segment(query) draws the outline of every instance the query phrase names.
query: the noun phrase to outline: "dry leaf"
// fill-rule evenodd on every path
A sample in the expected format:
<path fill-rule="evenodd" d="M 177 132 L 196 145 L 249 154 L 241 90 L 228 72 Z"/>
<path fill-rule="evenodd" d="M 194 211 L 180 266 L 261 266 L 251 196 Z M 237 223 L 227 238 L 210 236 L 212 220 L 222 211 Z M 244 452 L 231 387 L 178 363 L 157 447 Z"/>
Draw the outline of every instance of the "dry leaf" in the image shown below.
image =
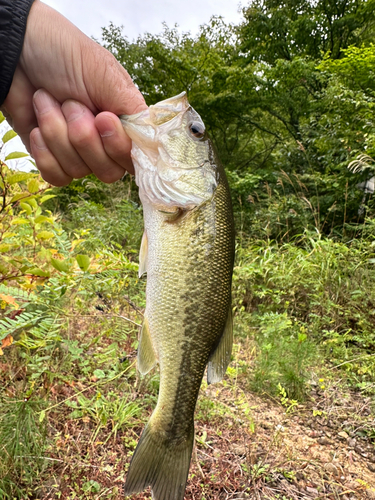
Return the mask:
<path fill-rule="evenodd" d="M 1 346 L 0 350 L 2 351 L 1 347 L 2 348 L 5 348 L 11 346 L 13 342 L 13 337 L 10 335 L 8 335 L 8 336 L 1 340 Z"/>
<path fill-rule="evenodd" d="M 18 308 L 19 307 L 17 303 L 15 298 L 11 296 L 3 295 L 5 294 L 0 294 L 0 299 L 1 299 L 5 302 L 14 306 Z"/>

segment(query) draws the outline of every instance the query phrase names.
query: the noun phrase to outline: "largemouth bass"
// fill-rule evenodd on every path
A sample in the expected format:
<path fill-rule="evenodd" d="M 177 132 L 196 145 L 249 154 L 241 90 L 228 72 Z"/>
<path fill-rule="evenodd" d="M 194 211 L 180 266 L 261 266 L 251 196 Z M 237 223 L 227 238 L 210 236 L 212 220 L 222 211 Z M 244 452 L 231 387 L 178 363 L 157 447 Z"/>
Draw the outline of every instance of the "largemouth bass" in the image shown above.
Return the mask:
<path fill-rule="evenodd" d="M 182 94 L 161 102 L 138 114 L 121 117 L 124 128 L 133 141 L 132 156 L 144 214 L 144 232 L 140 253 L 139 275 L 147 272 L 146 309 L 138 347 L 138 369 L 144 375 L 158 362 L 160 366 L 160 387 L 157 405 L 142 434 L 130 464 L 125 486 L 125 494 L 129 495 L 151 486 L 154 500 L 183 500 L 194 440 L 194 412 L 199 390 L 206 366 L 208 383 L 218 382 L 223 377 L 230 359 L 232 346 L 231 283 L 234 255 L 234 228 L 231 202 L 227 179 L 200 117 L 189 104 L 186 95 Z"/>

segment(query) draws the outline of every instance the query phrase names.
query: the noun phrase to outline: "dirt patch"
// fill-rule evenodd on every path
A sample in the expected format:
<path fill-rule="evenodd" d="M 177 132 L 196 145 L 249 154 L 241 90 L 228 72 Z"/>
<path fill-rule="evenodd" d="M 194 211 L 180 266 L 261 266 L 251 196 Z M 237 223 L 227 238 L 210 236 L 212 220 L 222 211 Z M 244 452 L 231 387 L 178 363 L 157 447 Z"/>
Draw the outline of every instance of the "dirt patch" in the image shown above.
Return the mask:
<path fill-rule="evenodd" d="M 319 499 L 348 500 L 375 498 L 375 458 L 374 437 L 375 421 L 369 400 L 333 385 L 325 390 L 314 388 L 308 402 L 290 408 L 282 406 L 278 400 L 248 392 L 246 374 L 234 380 L 228 380 L 215 386 L 203 385 L 197 409 L 196 428 L 196 442 L 185 496 L 186 500 L 274 499 L 287 500 Z M 104 427 L 93 437 L 95 430 L 89 417 L 76 420 L 70 420 L 67 411 L 64 419 L 61 413 L 55 415 L 56 427 L 49 432 L 55 436 L 53 449 L 49 450 L 48 469 L 49 479 L 38 489 L 37 498 L 44 500 L 58 498 L 65 500 L 77 498 L 97 499 L 102 498 L 120 499 L 130 458 L 143 427 L 143 423 L 134 421 L 130 427 L 108 438 L 111 426 Z M 151 499 L 151 493 L 147 491 L 129 498 L 136 500 Z M 65 398 L 73 388 L 67 387 L 64 393 Z M 152 410 L 151 403 L 144 412 L 150 414 Z M 134 392 L 133 398 L 141 398 L 142 394 Z M 83 492 L 80 496 L 76 495 L 77 488 Z"/>

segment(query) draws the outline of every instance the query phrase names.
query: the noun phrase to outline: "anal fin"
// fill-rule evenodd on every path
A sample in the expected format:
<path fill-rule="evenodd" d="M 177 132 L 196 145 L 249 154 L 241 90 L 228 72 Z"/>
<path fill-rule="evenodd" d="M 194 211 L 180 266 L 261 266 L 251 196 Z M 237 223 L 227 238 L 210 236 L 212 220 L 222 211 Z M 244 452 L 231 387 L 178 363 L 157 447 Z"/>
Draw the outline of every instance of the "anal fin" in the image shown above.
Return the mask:
<path fill-rule="evenodd" d="M 143 375 L 147 374 L 155 365 L 157 361 L 156 354 L 153 345 L 149 329 L 147 318 L 145 316 L 143 323 L 140 335 L 137 358 L 138 368 L 139 372 Z"/>
<path fill-rule="evenodd" d="M 231 355 L 233 343 L 233 324 L 231 307 L 229 307 L 227 319 L 222 336 L 219 343 L 209 360 L 207 371 L 207 380 L 208 384 L 219 382 L 224 376 L 231 359 Z"/>

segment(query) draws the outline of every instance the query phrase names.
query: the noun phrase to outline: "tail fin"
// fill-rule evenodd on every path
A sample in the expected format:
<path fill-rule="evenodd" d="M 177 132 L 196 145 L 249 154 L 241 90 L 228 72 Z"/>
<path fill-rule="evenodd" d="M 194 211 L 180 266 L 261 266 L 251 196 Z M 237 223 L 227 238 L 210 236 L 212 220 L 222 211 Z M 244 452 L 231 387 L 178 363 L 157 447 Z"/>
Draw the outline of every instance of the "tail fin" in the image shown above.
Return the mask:
<path fill-rule="evenodd" d="M 148 486 L 151 486 L 154 500 L 183 500 L 189 469 L 194 439 L 194 426 L 192 425 L 191 431 L 185 440 L 176 443 L 166 442 L 165 437 L 160 433 L 152 430 L 152 425 L 148 423 L 142 434 L 131 461 L 124 489 L 125 496 L 142 491 Z"/>

